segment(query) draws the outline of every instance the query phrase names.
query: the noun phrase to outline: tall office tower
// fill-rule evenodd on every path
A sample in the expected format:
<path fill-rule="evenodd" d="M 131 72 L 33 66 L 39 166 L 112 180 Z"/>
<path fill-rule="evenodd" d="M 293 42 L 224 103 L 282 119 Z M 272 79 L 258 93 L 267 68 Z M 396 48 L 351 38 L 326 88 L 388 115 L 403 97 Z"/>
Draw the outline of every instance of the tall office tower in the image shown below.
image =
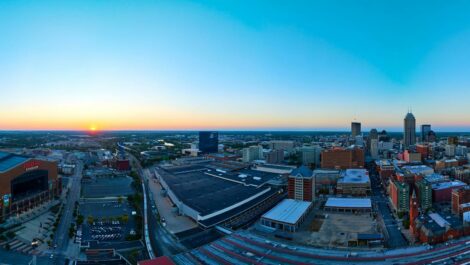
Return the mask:
<path fill-rule="evenodd" d="M 218 152 L 218 132 L 210 131 L 203 131 L 199 132 L 199 150 L 203 153 L 214 153 Z"/>
<path fill-rule="evenodd" d="M 437 138 L 436 139 L 436 135 L 434 131 L 432 130 L 428 133 L 427 140 L 428 138 L 428 142 L 435 142 Z"/>
<path fill-rule="evenodd" d="M 377 130 L 374 128 L 375 129 L 371 129 L 367 138 L 367 150 L 369 154 L 371 151 L 371 140 L 375 139 L 377 140 L 379 139 L 379 135 Z M 377 143 L 379 142 L 378 140 Z"/>
<path fill-rule="evenodd" d="M 428 137 L 429 133 L 431 130 L 431 125 L 427 124 L 423 124 L 422 126 L 421 124 L 421 141 L 426 142 L 428 142 Z"/>
<path fill-rule="evenodd" d="M 352 122 L 351 125 L 351 134 L 353 138 L 354 138 L 359 135 L 361 134 L 361 123 L 359 122 Z"/>
<path fill-rule="evenodd" d="M 369 134 L 369 139 L 378 139 L 378 133 L 377 129 L 374 128 L 373 130 L 372 128 Z"/>
<path fill-rule="evenodd" d="M 390 141 L 390 138 L 387 133 L 386 130 L 382 130 L 378 135 L 378 138 L 379 142 L 382 141 L 386 142 Z"/>
<path fill-rule="evenodd" d="M 416 130 L 415 125 L 416 127 L 416 121 L 414 115 L 410 112 L 408 112 L 404 120 L 404 143 L 405 147 L 409 147 L 410 145 L 414 145 L 416 141 Z"/>
<path fill-rule="evenodd" d="M 371 139 L 370 142 L 370 153 L 372 158 L 374 159 L 378 159 L 378 139 Z"/>

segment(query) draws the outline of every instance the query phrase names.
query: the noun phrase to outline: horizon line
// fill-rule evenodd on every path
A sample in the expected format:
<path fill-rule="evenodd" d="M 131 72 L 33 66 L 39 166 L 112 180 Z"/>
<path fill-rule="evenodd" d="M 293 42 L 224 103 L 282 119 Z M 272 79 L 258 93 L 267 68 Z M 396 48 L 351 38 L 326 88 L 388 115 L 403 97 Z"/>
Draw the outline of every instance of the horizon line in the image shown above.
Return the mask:
<path fill-rule="evenodd" d="M 196 132 L 205 131 L 228 132 L 334 132 L 343 133 L 350 132 L 350 130 L 334 129 L 117 129 L 97 130 L 95 131 L 83 129 L 0 129 L 0 133 L 5 132 L 73 132 L 94 133 L 119 132 Z M 470 129 L 467 131 L 455 131 L 450 130 L 450 131 L 445 130 L 433 131 L 437 134 L 442 133 L 470 133 Z M 403 130 L 390 130 L 382 129 L 389 133 L 403 133 Z M 362 134 L 369 134 L 369 131 L 363 131 Z M 416 130 L 416 132 L 420 132 L 420 130 Z"/>

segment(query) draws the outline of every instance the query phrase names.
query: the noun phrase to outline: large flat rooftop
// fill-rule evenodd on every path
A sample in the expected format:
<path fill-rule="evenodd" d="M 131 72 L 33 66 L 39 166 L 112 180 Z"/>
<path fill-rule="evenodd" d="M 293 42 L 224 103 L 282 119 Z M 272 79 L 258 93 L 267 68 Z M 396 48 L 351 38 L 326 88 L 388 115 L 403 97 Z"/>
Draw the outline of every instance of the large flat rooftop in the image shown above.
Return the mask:
<path fill-rule="evenodd" d="M 408 171 L 413 174 L 418 175 L 426 175 L 434 173 L 434 171 L 431 167 L 424 165 L 411 165 L 409 166 L 403 166 L 403 169 Z"/>
<path fill-rule="evenodd" d="M 311 202 L 295 200 L 291 199 L 285 199 L 261 217 L 263 218 L 275 221 L 294 225 L 298 222 L 301 217 L 308 211 L 312 204 Z"/>
<path fill-rule="evenodd" d="M 338 183 L 364 183 L 362 184 L 370 183 L 370 180 L 368 172 L 366 169 L 346 169 L 346 170 L 342 172 L 341 177 L 338 181 Z"/>
<path fill-rule="evenodd" d="M 456 180 L 457 181 L 451 181 L 436 183 L 432 184 L 432 189 L 435 190 L 439 190 L 451 188 L 455 188 L 463 186 L 467 186 L 466 185 L 464 182 Z"/>
<path fill-rule="evenodd" d="M 201 166 L 192 166 L 188 167 L 182 167 L 167 169 L 156 168 L 164 180 L 168 185 L 173 193 L 185 204 L 198 212 L 201 217 L 240 203 L 269 189 L 268 187 L 258 187 L 246 185 L 240 182 L 235 182 L 229 178 L 236 178 L 230 173 L 206 168 Z"/>
<path fill-rule="evenodd" d="M 367 198 L 328 198 L 327 203 L 326 201 L 325 207 L 346 208 L 372 208 L 371 199 Z"/>

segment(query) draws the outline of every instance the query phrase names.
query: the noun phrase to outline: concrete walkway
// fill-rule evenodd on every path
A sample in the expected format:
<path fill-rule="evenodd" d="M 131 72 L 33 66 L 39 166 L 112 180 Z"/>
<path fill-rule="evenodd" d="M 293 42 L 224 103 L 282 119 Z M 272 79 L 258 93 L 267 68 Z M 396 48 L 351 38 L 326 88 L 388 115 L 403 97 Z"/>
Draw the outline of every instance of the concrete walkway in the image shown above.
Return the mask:
<path fill-rule="evenodd" d="M 186 216 L 182 216 L 178 215 L 176 209 L 171 202 L 169 197 L 164 197 L 161 185 L 157 182 L 156 178 L 149 181 L 149 186 L 150 190 L 161 218 L 165 218 L 166 224 L 166 229 L 173 234 L 191 229 L 196 228 L 197 224 L 193 220 Z"/>

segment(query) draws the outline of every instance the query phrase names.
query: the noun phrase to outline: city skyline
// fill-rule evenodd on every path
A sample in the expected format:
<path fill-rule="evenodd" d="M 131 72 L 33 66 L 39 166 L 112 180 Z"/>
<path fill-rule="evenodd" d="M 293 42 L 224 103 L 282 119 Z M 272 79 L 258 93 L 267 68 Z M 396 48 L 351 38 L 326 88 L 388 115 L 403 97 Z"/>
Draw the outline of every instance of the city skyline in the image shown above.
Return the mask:
<path fill-rule="evenodd" d="M 470 109 L 465 103 L 470 78 L 466 72 L 470 64 L 470 17 L 470 3 L 461 1 L 443 5 L 441 1 L 379 3 L 365 0 L 363 5 L 340 2 L 303 1 L 287 4 L 264 1 L 227 3 L 220 1 L 143 1 L 136 4 L 118 0 L 112 3 L 88 1 L 62 3 L 51 1 L 46 4 L 33 1 L 0 3 L 0 92 L 0 130 L 294 130 L 347 131 L 352 120 L 361 121 L 364 132 L 374 128 L 400 132 L 403 128 L 403 119 L 409 106 L 413 107 L 417 128 L 422 124 L 432 124 L 434 131 L 470 132 Z"/>

